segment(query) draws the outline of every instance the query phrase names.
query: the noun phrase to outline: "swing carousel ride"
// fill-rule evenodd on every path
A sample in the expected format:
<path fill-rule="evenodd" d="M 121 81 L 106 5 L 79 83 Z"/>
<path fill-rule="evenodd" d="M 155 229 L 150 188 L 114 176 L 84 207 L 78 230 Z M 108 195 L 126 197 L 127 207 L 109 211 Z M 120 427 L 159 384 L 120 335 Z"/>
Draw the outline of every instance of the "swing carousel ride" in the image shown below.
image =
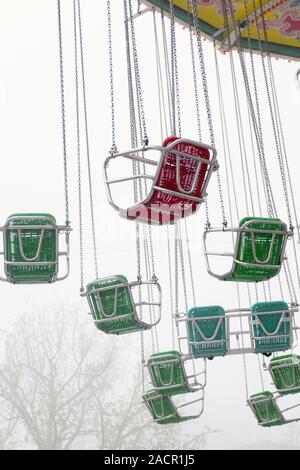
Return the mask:
<path fill-rule="evenodd" d="M 112 143 L 103 165 L 103 172 L 108 202 L 124 221 L 135 223 L 136 241 L 137 279 L 130 282 L 123 274 L 100 278 L 97 255 L 97 241 L 89 135 L 83 33 L 80 0 L 73 0 L 76 97 L 77 163 L 79 194 L 80 274 L 80 293 L 86 299 L 96 328 L 104 334 L 125 335 L 138 332 L 141 339 L 142 399 L 152 418 L 158 424 L 179 423 L 200 417 L 204 411 L 209 362 L 233 355 L 242 357 L 246 387 L 246 402 L 261 427 L 279 426 L 299 420 L 300 358 L 297 353 L 300 275 L 298 257 L 299 223 L 273 65 L 276 58 L 295 60 L 300 59 L 300 1 L 294 0 L 118 0 L 124 16 L 124 43 L 118 43 L 118 53 L 115 58 L 113 1 L 106 0 Z M 10 216 L 2 229 L 4 242 L 4 274 L 1 279 L 15 284 L 50 283 L 66 278 L 69 271 L 69 237 L 70 233 L 66 147 L 63 52 L 61 6 L 57 0 L 66 218 L 65 225 L 59 227 L 51 214 L 17 214 Z M 230 308 L 220 305 L 203 305 L 198 301 L 188 223 L 190 217 L 203 227 L 203 263 L 216 286 L 225 283 L 235 304 Z M 158 280 L 153 230 L 166 232 L 171 313 L 169 317 L 172 346 L 169 350 L 160 350 L 159 327 L 162 316 L 163 290 Z M 87 182 L 91 217 L 93 258 L 96 279 L 86 283 L 84 273 L 84 193 L 82 147 L 86 156 Z M 131 131 L 127 149 L 118 149 L 118 96 L 116 82 L 125 80 L 128 91 L 128 115 L 122 116 L 122 126 Z M 153 94 L 153 82 L 157 91 L 157 120 L 161 139 L 153 142 L 147 115 L 147 93 Z M 261 390 L 251 394 L 247 373 L 247 357 L 257 356 L 257 373 L 261 379 Z M 152 75 L 145 80 L 140 58 L 144 48 L 149 52 L 149 46 L 155 58 L 155 67 L 148 68 Z M 178 39 L 178 23 L 185 28 L 188 46 L 184 66 L 180 62 Z M 153 37 L 139 43 L 138 24 L 142 17 L 149 22 Z M 190 79 L 192 101 L 187 108 L 183 98 L 182 74 Z M 121 53 L 124 60 L 123 77 L 115 74 L 115 64 Z M 272 379 L 273 390 L 265 390 L 264 375 Z M 212 54 L 213 76 L 207 65 L 207 50 Z M 61 258 L 67 259 L 67 271 L 60 275 Z M 59 248 L 59 237 L 65 235 L 66 249 Z M 287 395 L 293 402 L 286 408 L 281 405 Z M 212 101 L 212 85 L 217 94 Z M 203 42 L 209 39 L 209 50 Z M 300 69 L 296 77 L 300 83 Z M 152 354 L 146 355 L 149 346 Z"/>

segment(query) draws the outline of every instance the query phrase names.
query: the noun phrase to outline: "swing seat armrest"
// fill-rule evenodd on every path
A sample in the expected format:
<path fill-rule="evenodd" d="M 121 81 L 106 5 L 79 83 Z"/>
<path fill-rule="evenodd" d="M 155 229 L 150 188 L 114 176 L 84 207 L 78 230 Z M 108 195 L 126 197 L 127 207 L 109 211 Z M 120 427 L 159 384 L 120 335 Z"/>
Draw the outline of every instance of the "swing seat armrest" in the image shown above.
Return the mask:
<path fill-rule="evenodd" d="M 108 185 L 114 184 L 131 181 L 142 179 L 146 179 L 153 180 L 155 179 L 155 177 L 150 175 L 133 175 L 135 176 L 125 177 L 121 178 L 112 180 L 107 180 L 104 182 Z"/>
<path fill-rule="evenodd" d="M 65 258 L 66 266 L 65 273 L 59 276 L 58 274 L 57 277 L 55 279 L 56 282 L 65 280 L 69 275 L 70 269 L 70 263 L 69 256 L 69 252 L 59 252 L 59 258 Z"/>

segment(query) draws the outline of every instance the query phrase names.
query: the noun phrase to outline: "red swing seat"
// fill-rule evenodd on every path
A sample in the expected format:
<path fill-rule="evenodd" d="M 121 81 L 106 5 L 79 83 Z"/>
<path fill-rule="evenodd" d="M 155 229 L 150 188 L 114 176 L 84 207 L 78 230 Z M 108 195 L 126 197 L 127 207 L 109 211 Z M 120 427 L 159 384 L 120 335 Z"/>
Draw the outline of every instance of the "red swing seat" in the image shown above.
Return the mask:
<path fill-rule="evenodd" d="M 177 220 L 193 214 L 197 211 L 206 194 L 206 189 L 211 171 L 208 172 L 210 166 L 214 170 L 212 162 L 207 164 L 200 160 L 198 162 L 196 158 L 207 160 L 209 163 L 212 153 L 212 149 L 206 147 L 187 140 L 173 136 L 166 139 L 163 143 L 163 148 L 169 149 L 163 153 L 151 190 L 146 200 L 128 209 L 126 213 L 121 215 L 128 219 L 155 225 L 172 224 Z"/>

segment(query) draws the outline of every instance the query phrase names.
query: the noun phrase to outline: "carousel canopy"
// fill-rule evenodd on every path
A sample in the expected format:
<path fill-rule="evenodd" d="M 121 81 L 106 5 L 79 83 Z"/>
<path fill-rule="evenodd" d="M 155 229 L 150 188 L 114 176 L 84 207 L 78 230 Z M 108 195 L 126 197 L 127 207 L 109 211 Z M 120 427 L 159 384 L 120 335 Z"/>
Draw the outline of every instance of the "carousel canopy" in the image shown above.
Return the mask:
<path fill-rule="evenodd" d="M 251 44 L 253 49 L 259 49 L 259 38 L 265 42 L 265 36 L 262 18 L 262 14 L 267 31 L 268 50 L 272 55 L 292 59 L 300 60 L 300 0 L 246 0 L 247 6 L 245 9 L 245 0 L 232 0 L 233 7 L 235 12 L 235 18 L 240 27 L 241 35 L 241 43 L 244 49 L 249 48 L 248 37 L 250 31 Z M 197 4 L 198 16 L 202 32 L 208 36 L 215 39 L 220 45 L 221 49 L 228 49 L 228 29 L 230 34 L 233 30 L 232 18 L 229 12 L 228 17 L 229 28 L 225 27 L 224 9 L 222 0 L 197 0 Z M 188 24 L 189 20 L 187 0 L 174 0 L 176 18 L 183 24 Z M 163 8 L 167 13 L 169 10 L 169 0 L 143 0 L 143 3 L 148 5 Z M 234 36 L 232 35 L 232 45 L 234 42 Z M 230 11 L 229 5 L 227 5 L 228 11 Z M 224 3 L 229 4 L 228 0 Z"/>

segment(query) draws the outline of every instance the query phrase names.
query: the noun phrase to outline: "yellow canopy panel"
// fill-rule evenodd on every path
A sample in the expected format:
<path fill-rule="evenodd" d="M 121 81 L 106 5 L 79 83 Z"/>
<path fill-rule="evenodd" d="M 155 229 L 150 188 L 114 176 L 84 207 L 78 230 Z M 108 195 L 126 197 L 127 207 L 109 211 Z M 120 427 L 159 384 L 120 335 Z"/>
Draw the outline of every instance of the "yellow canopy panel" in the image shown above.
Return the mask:
<path fill-rule="evenodd" d="M 265 42 L 265 34 L 263 28 L 262 14 L 264 17 L 264 21 L 267 31 L 268 50 L 272 55 L 299 60 L 300 58 L 300 0 L 247 0 L 247 6 L 246 10 L 244 0 L 232 0 L 236 20 L 240 26 L 241 32 L 241 43 L 244 49 L 248 49 L 248 36 L 250 27 L 250 33 L 251 43 L 253 50 L 259 50 L 259 38 Z M 216 39 L 225 49 L 228 44 L 227 38 L 228 34 L 224 32 L 226 21 L 224 17 L 222 0 L 197 0 L 197 9 L 198 17 L 201 29 L 205 34 Z M 188 13 L 188 4 L 187 0 L 174 0 L 175 12 L 177 20 L 184 24 L 188 25 L 191 17 Z M 170 4 L 169 0 L 142 0 L 146 5 L 161 8 L 168 13 L 170 9 Z M 224 0 L 227 6 L 228 16 L 229 30 L 233 31 L 229 4 L 228 0 Z M 233 44 L 235 38 L 233 33 L 231 36 Z M 263 8 L 261 11 L 261 4 Z"/>

